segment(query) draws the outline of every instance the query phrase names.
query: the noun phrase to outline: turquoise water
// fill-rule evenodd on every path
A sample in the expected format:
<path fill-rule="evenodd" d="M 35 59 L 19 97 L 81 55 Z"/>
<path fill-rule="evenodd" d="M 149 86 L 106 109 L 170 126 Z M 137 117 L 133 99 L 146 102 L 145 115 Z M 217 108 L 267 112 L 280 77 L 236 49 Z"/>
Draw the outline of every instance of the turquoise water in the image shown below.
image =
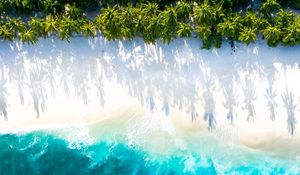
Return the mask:
<path fill-rule="evenodd" d="M 78 175 L 83 175 L 110 174 L 114 175 L 123 174 L 145 175 L 156 174 L 172 175 L 181 174 L 203 174 L 207 175 L 214 174 L 294 174 L 300 174 L 298 168 L 299 162 L 283 158 L 269 156 L 255 152 L 236 150 L 231 150 L 232 154 L 218 145 L 213 153 L 205 153 L 205 148 L 199 148 L 198 152 L 189 151 L 189 149 L 178 151 L 178 153 L 167 155 L 160 155 L 143 150 L 134 145 L 129 145 L 123 142 L 113 141 L 96 141 L 88 142 L 83 139 L 76 139 L 75 141 L 63 135 L 56 132 L 42 131 L 37 131 L 33 132 L 18 134 L 8 134 L 0 135 L 0 175 L 57 175 L 63 174 Z M 203 144 L 210 148 L 210 143 Z"/>

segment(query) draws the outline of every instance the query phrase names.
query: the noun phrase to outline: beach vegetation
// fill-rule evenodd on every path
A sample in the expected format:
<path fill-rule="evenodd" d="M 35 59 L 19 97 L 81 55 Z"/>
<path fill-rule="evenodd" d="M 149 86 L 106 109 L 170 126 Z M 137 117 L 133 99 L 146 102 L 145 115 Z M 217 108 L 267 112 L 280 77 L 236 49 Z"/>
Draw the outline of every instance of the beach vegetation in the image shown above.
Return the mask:
<path fill-rule="evenodd" d="M 19 40 L 27 44 L 34 44 L 38 41 L 40 37 L 55 37 L 70 42 L 71 37 L 81 35 L 85 37 L 94 37 L 98 35 L 102 35 L 109 40 L 131 40 L 135 37 L 142 37 L 146 43 L 154 43 L 159 40 L 166 44 L 178 37 L 190 37 L 197 36 L 202 42 L 201 48 L 209 49 L 213 47 L 220 48 L 223 41 L 227 41 L 231 43 L 239 42 L 247 45 L 253 43 L 260 37 L 266 41 L 268 45 L 274 47 L 278 45 L 287 46 L 293 46 L 300 43 L 300 18 L 297 13 L 285 7 L 292 3 L 285 3 L 279 0 L 264 0 L 260 5 L 258 9 L 254 10 L 251 6 L 247 6 L 248 1 L 242 0 L 194 0 L 173 0 L 169 1 L 163 0 L 141 0 L 137 1 L 121 0 L 103 1 L 89 0 L 82 2 L 78 0 L 66 0 L 62 1 L 54 0 L 43 0 L 39 1 L 35 0 L 12 0 L 8 1 L 0 0 L 0 11 L 2 14 L 0 17 L 0 38 L 4 41 L 10 41 Z M 90 6 L 99 7 L 96 17 L 90 18 L 88 11 L 93 8 Z M 26 15 L 37 11 L 42 11 L 42 14 Z M 9 8 L 11 12 L 7 12 Z"/>

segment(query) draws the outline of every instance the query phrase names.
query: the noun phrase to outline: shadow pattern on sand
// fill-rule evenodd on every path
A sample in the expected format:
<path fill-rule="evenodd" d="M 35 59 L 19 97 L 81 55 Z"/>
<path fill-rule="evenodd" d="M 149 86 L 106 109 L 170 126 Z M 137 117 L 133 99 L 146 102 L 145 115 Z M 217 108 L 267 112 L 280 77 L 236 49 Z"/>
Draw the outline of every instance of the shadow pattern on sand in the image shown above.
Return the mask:
<path fill-rule="evenodd" d="M 264 98 L 265 106 L 268 110 L 270 120 L 277 120 L 276 110 L 282 103 L 286 111 L 288 132 L 295 134 L 297 105 L 299 97 L 289 87 L 289 81 L 286 82 L 284 91 L 278 90 L 274 84 L 282 70 L 298 69 L 299 57 L 299 48 L 269 48 L 262 44 L 258 44 L 247 46 L 238 46 L 237 51 L 233 52 L 227 44 L 221 49 L 201 50 L 196 39 L 177 39 L 169 45 L 159 43 L 155 45 L 147 45 L 139 38 L 131 42 L 127 41 L 119 41 L 109 42 L 100 37 L 93 39 L 73 38 L 70 44 L 52 39 L 46 39 L 33 46 L 23 45 L 19 42 L 11 43 L 0 43 L 0 57 L 1 61 L 0 82 L 0 114 L 6 119 L 10 119 L 6 108 L 11 108 L 8 96 L 11 92 L 8 85 L 16 90 L 20 103 L 24 105 L 24 98 L 30 96 L 37 119 L 42 111 L 46 110 L 48 96 L 56 96 L 56 91 L 61 88 L 66 96 L 73 95 L 81 99 L 84 105 L 89 105 L 90 90 L 96 91 L 99 102 L 99 107 L 105 106 L 105 81 L 117 81 L 128 94 L 137 99 L 151 110 L 162 110 L 166 116 L 172 113 L 171 109 L 175 108 L 185 111 L 190 115 L 193 121 L 200 117 L 206 122 L 209 130 L 213 129 L 217 124 L 218 118 L 225 118 L 233 125 L 235 118 L 240 117 L 244 118 L 250 122 L 254 122 L 256 117 L 255 105 L 258 98 Z M 216 115 L 218 101 L 226 111 L 221 117 Z M 248 114 L 242 117 L 236 112 L 240 108 Z M 280 67 L 276 67 L 275 63 L 280 63 Z M 257 91 L 263 90 L 263 95 Z"/>

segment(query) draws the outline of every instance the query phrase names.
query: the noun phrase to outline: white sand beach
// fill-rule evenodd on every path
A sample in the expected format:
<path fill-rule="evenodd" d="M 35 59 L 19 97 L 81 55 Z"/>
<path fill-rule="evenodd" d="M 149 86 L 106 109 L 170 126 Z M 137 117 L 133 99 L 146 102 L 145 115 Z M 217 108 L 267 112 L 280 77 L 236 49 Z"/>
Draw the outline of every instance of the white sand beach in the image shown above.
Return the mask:
<path fill-rule="evenodd" d="M 70 44 L 53 39 L 42 39 L 34 46 L 23 45 L 18 42 L 12 43 L 0 43 L 0 90 L 0 133 L 6 133 L 60 127 L 85 126 L 91 129 L 91 134 L 97 137 L 98 130 L 103 130 L 103 126 L 123 132 L 128 132 L 126 137 L 130 137 L 129 130 L 147 131 L 149 150 L 153 142 L 164 142 L 168 145 L 167 141 L 174 141 L 174 135 L 184 141 L 196 134 L 208 134 L 223 140 L 230 138 L 234 144 L 240 144 L 250 148 L 266 151 L 276 155 L 295 156 L 300 152 L 300 126 L 297 121 L 299 116 L 300 88 L 299 77 L 300 47 L 286 47 L 269 48 L 262 40 L 250 46 L 237 44 L 236 52 L 232 50 L 228 44 L 224 43 L 221 49 L 201 50 L 199 40 L 194 38 L 188 39 L 177 39 L 168 46 L 159 42 L 155 45 L 147 45 L 140 38 L 132 41 L 119 41 L 109 42 L 101 37 L 90 39 L 76 37 L 71 39 Z M 3 119 L 6 112 L 8 120 Z"/>

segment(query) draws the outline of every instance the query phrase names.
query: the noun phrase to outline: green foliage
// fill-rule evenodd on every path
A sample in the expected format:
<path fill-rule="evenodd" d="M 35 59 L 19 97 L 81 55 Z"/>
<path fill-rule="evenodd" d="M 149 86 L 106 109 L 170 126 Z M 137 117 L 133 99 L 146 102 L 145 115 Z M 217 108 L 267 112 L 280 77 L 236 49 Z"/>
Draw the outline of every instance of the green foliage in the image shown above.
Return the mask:
<path fill-rule="evenodd" d="M 20 34 L 20 40 L 24 43 L 31 44 L 35 44 L 38 40 L 38 35 L 36 31 L 34 29 L 30 28 L 27 30 L 21 31 Z"/>
<path fill-rule="evenodd" d="M 261 19 L 258 18 L 256 13 L 251 11 L 247 11 L 245 15 L 240 17 L 242 18 L 241 19 L 243 26 L 252 27 L 258 27 L 256 26 L 260 23 Z"/>
<path fill-rule="evenodd" d="M 260 12 L 264 15 L 268 17 L 270 17 L 274 11 L 279 10 L 281 6 L 280 5 L 276 0 L 265 0 L 265 1 L 260 8 Z"/>
<path fill-rule="evenodd" d="M 137 30 L 133 29 L 135 28 L 135 21 L 134 19 L 136 15 L 138 15 L 136 8 L 130 6 L 122 9 L 121 16 L 121 22 L 120 20 L 121 26 L 121 35 L 125 38 L 131 41 L 136 34 Z"/>
<path fill-rule="evenodd" d="M 223 21 L 225 17 L 224 9 L 219 4 L 208 2 L 210 1 L 204 1 L 204 3 L 200 4 L 201 5 L 195 7 L 193 11 L 193 17 L 195 25 L 195 33 L 196 31 L 198 37 L 202 39 L 202 44 L 203 42 L 202 48 L 209 49 L 212 45 L 218 48 L 219 47 L 221 46 L 222 38 L 220 34 L 217 30 L 218 26 L 219 23 L 223 22 Z"/>
<path fill-rule="evenodd" d="M 102 1 L 96 0 L 0 0 L 0 13 L 3 12 L 9 12 L 7 13 L 15 12 L 24 14 L 28 14 L 34 12 L 43 12 L 46 14 L 52 14 L 52 15 L 56 14 L 61 13 L 64 11 L 64 7 L 67 5 L 72 4 L 76 4 L 76 8 L 77 7 L 84 10 L 93 9 L 100 7 L 100 2 Z"/>
<path fill-rule="evenodd" d="M 222 22 L 217 25 L 218 31 L 219 32 L 224 36 L 230 40 L 237 40 L 239 32 L 243 26 L 241 22 L 242 20 L 241 16 L 237 15 L 233 15 L 231 16 L 230 16 Z"/>
<path fill-rule="evenodd" d="M 43 6 L 43 10 L 46 14 L 50 14 L 54 15 L 55 14 L 60 13 L 62 12 L 64 7 L 62 6 L 64 5 L 60 4 L 57 0 L 45 0 L 41 2 L 42 6 Z"/>
<path fill-rule="evenodd" d="M 281 44 L 285 46 L 293 46 L 300 43 L 300 17 L 298 16 L 297 18 L 293 18 L 293 20 L 288 21 L 288 23 L 286 27 L 282 27 L 282 39 Z"/>
<path fill-rule="evenodd" d="M 250 45 L 248 44 L 253 43 L 255 42 L 257 38 L 257 33 L 255 32 L 257 32 L 255 28 L 252 28 L 244 27 L 241 31 L 239 35 L 238 40 L 245 44 Z"/>
<path fill-rule="evenodd" d="M 70 37 L 75 33 L 79 33 L 79 29 L 78 26 L 81 26 L 81 21 L 79 20 L 75 20 L 71 18 L 64 16 L 62 17 L 57 19 L 56 21 L 58 22 L 58 26 L 57 30 L 58 38 L 62 40 L 68 40 L 66 41 L 70 42 Z"/>
<path fill-rule="evenodd" d="M 175 8 L 171 7 L 167 7 L 166 10 L 162 11 L 159 16 L 160 17 L 162 30 L 161 31 L 160 36 L 163 42 L 165 42 L 170 43 L 175 36 L 178 23 L 177 20 L 177 14 Z"/>
<path fill-rule="evenodd" d="M 197 27 L 196 25 L 195 32 L 197 33 L 198 37 L 202 39 L 202 48 L 205 49 L 209 49 L 213 46 L 217 48 L 219 48 L 220 47 L 222 42 L 222 38 L 220 34 L 215 32 L 211 32 L 213 31 L 213 27 L 208 25 L 198 25 Z"/>
<path fill-rule="evenodd" d="M 30 28 L 35 31 L 38 36 L 45 36 L 47 34 L 45 30 L 45 24 L 43 19 L 39 18 L 37 18 L 33 17 L 33 19 L 32 17 L 28 23 Z"/>
<path fill-rule="evenodd" d="M 22 31 L 26 29 L 25 23 L 18 18 L 17 19 L 13 18 L 9 18 L 7 22 L 6 20 L 6 25 L 10 27 L 14 32 L 16 35 L 17 31 Z"/>
<path fill-rule="evenodd" d="M 295 16 L 295 14 L 291 12 L 287 12 L 282 10 L 280 10 L 276 15 L 273 20 L 276 26 L 277 25 L 281 27 L 281 28 L 285 28 L 289 26 L 289 25 L 295 21 L 296 14 Z"/>
<path fill-rule="evenodd" d="M 146 3 L 148 4 L 143 4 L 139 9 L 139 10 L 141 14 L 136 21 L 136 25 L 137 29 L 140 29 L 141 33 L 142 36 L 145 41 L 145 42 L 154 43 L 156 39 L 160 36 L 160 31 L 162 27 L 162 24 L 160 23 L 160 19 L 159 15 L 161 11 L 159 10 L 158 5 L 159 4 L 153 3 Z"/>
<path fill-rule="evenodd" d="M 217 19 L 217 15 L 215 9 L 214 11 L 214 7 L 205 2 L 205 3 L 202 4 L 196 7 L 195 6 L 194 13 L 194 17 L 195 23 L 201 25 L 199 24 L 204 24 L 211 25 L 215 23 Z"/>
<path fill-rule="evenodd" d="M 80 30 L 82 32 L 83 36 L 88 37 L 95 37 L 97 32 L 97 31 L 96 27 L 94 23 L 88 20 L 84 20 Z"/>
<path fill-rule="evenodd" d="M 121 22 L 120 24 L 121 19 L 119 14 L 118 11 L 117 6 L 113 6 L 115 7 L 109 7 L 104 9 L 100 15 L 98 16 L 96 20 L 99 27 L 104 36 L 109 40 L 113 40 L 119 38 L 120 38 L 121 30 Z"/>
<path fill-rule="evenodd" d="M 145 26 L 145 30 L 143 34 L 143 37 L 145 41 L 150 43 L 154 43 L 157 38 L 158 38 L 160 34 L 161 24 L 159 21 L 159 18 L 154 16 L 149 19 L 149 25 L 147 26 Z"/>
<path fill-rule="evenodd" d="M 43 25 L 44 31 L 45 34 L 49 35 L 53 33 L 58 31 L 58 21 L 56 21 L 54 17 L 51 15 L 50 15 L 44 20 L 43 20 L 41 25 Z"/>
<path fill-rule="evenodd" d="M 183 23 L 179 23 L 177 30 L 177 35 L 180 37 L 190 37 L 192 32 L 192 28 L 189 24 Z"/>
<path fill-rule="evenodd" d="M 212 34 L 212 30 L 211 26 L 205 25 L 198 25 L 197 27 L 196 25 L 195 32 L 197 33 L 198 37 L 199 37 L 204 40 L 208 40 L 209 38 Z"/>
<path fill-rule="evenodd" d="M 185 1 L 180 1 L 176 6 L 176 12 L 178 20 L 183 21 L 188 21 L 193 11 L 193 8 L 191 3 L 183 2 Z"/>
<path fill-rule="evenodd" d="M 212 47 L 220 47 L 223 39 L 231 42 L 235 41 L 243 43 L 247 45 L 256 41 L 260 33 L 270 46 L 276 46 L 279 44 L 285 46 L 292 46 L 300 44 L 300 18 L 295 13 L 283 10 L 280 5 L 281 2 L 274 0 L 265 0 L 262 4 L 259 13 L 250 10 L 244 11 L 236 11 L 243 5 L 248 4 L 243 0 L 203 0 L 198 1 L 186 0 L 176 1 L 156 0 L 139 0 L 127 5 L 130 0 L 113 0 L 106 3 L 115 5 L 102 8 L 100 14 L 93 20 L 86 17 L 84 11 L 92 5 L 97 6 L 105 1 L 87 0 L 88 1 L 73 0 L 0 0 L 0 12 L 6 11 L 12 8 L 12 12 L 30 12 L 30 10 L 42 11 L 47 15 L 44 17 L 31 17 L 25 20 L 18 18 L 13 18 L 5 14 L 0 19 L 0 38 L 5 41 L 13 41 L 18 38 L 22 43 L 33 44 L 37 42 L 40 37 L 55 36 L 62 40 L 70 41 L 71 37 L 77 34 L 81 34 L 85 37 L 94 37 L 99 33 L 109 40 L 124 39 L 131 40 L 137 36 L 143 38 L 145 42 L 150 43 L 160 40 L 165 43 L 170 43 L 175 37 L 190 37 L 194 31 L 202 41 L 202 48 L 208 49 Z M 163 5 L 158 3 L 164 1 Z M 120 4 L 127 4 L 121 7 Z"/>
<path fill-rule="evenodd" d="M 289 46 L 293 46 L 299 43 L 300 35 L 299 26 L 295 25 L 297 24 L 293 24 L 291 25 L 286 29 L 285 30 L 282 35 L 283 36 L 282 41 L 282 45 Z"/>
<path fill-rule="evenodd" d="M 8 41 L 7 40 L 12 42 L 16 36 L 14 33 L 13 29 L 12 27 L 5 24 L 1 24 L 0 29 L 0 35 L 4 41 Z"/>
<path fill-rule="evenodd" d="M 142 9 L 141 11 L 144 16 L 145 14 L 145 18 L 147 16 L 156 16 L 159 12 L 159 8 L 157 3 L 148 3 L 146 4 L 142 4 L 141 9 Z"/>
<path fill-rule="evenodd" d="M 162 9 L 166 6 L 171 5 L 169 4 L 173 4 L 177 1 L 175 0 L 101 0 L 100 2 L 102 6 L 107 7 L 112 5 L 116 5 L 117 4 L 121 6 L 125 6 L 129 4 L 133 4 L 134 5 L 139 4 L 154 3 L 158 4 L 160 9 Z M 188 1 L 190 0 L 185 0 Z"/>
<path fill-rule="evenodd" d="M 280 41 L 282 32 L 277 26 L 273 26 L 269 25 L 267 28 L 262 30 L 262 33 L 264 37 L 267 41 L 267 44 L 272 47 L 273 47 L 277 46 Z"/>
<path fill-rule="evenodd" d="M 76 19 L 84 17 L 83 16 L 83 12 L 80 8 L 76 7 L 75 3 L 72 5 L 67 4 L 65 7 L 65 12 L 66 16 L 72 19 Z"/>

